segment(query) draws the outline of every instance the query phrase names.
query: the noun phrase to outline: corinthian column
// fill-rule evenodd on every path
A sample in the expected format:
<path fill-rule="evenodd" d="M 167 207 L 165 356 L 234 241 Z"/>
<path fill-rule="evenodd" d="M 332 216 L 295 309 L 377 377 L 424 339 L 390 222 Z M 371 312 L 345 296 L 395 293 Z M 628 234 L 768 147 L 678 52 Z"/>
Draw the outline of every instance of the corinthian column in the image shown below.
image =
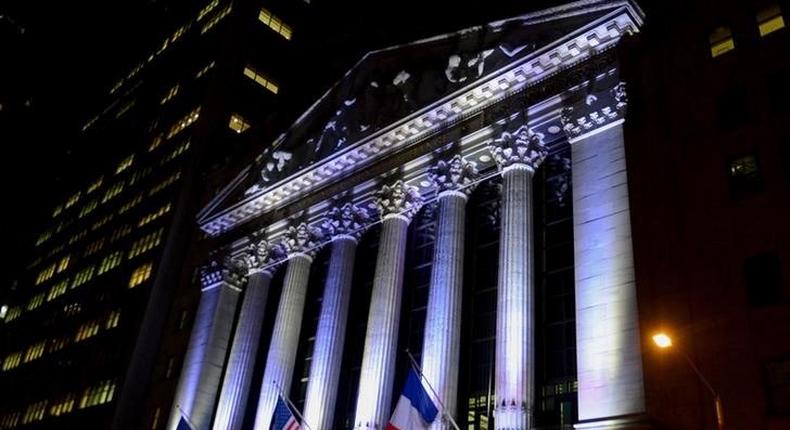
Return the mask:
<path fill-rule="evenodd" d="M 305 420 L 312 430 L 331 430 L 333 421 L 350 298 L 355 255 L 357 242 L 369 220 L 368 212 L 351 204 L 346 204 L 341 207 L 332 208 L 322 226 L 327 233 L 332 235 L 332 248 L 315 341 L 308 381 L 304 411 Z"/>
<path fill-rule="evenodd" d="M 202 269 L 202 284 L 201 297 L 186 353 L 167 428 L 171 430 L 175 430 L 182 415 L 186 416 L 194 425 L 196 430 L 207 430 L 210 425 L 232 329 L 237 302 L 246 269 L 241 261 L 226 259 L 223 263 L 212 261 Z"/>
<path fill-rule="evenodd" d="M 408 225 L 422 204 L 422 199 L 416 188 L 398 181 L 390 187 L 385 185 L 377 194 L 376 202 L 382 221 L 381 233 L 370 306 L 355 417 L 355 429 L 384 429 L 390 411 L 402 293 L 403 274 Z"/>
<path fill-rule="evenodd" d="M 489 148 L 502 172 L 503 177 L 497 308 L 496 356 L 495 361 L 496 387 L 495 429 L 500 430 L 522 430 L 531 428 L 534 402 L 534 290 L 532 200 L 531 184 L 533 173 L 548 154 L 541 135 L 532 133 L 525 124 L 512 133 L 504 132 L 500 138 L 492 142 Z"/>
<path fill-rule="evenodd" d="M 645 401 L 632 241 L 623 123 L 627 103 L 625 85 L 620 83 L 588 100 L 593 102 L 564 109 L 562 120 L 571 145 L 573 206 L 576 321 L 579 422 L 576 427 L 582 429 L 646 428 Z"/>
<path fill-rule="evenodd" d="M 463 159 L 459 154 L 448 161 L 439 161 L 429 172 L 429 178 L 437 188 L 438 202 L 438 213 L 433 262 L 425 325 L 422 355 L 422 366 L 424 375 L 436 391 L 444 405 L 446 413 L 455 416 L 457 400 L 458 370 L 460 354 L 461 304 L 463 277 L 464 243 L 465 231 L 465 207 L 468 195 L 472 190 L 471 184 L 478 174 L 474 164 Z M 432 429 L 446 429 L 451 428 L 445 418 L 433 421 Z"/>
<path fill-rule="evenodd" d="M 272 334 L 256 413 L 254 430 L 269 430 L 278 395 L 280 389 L 287 395 L 290 388 L 303 315 L 311 263 L 321 235 L 319 231 L 303 223 L 295 227 L 290 227 L 281 244 L 288 257 L 288 264 L 276 318 Z"/>
<path fill-rule="evenodd" d="M 276 248 L 265 240 L 254 239 L 242 255 L 247 263 L 248 271 L 248 280 L 223 382 L 213 427 L 214 430 L 235 430 L 240 429 L 244 418 L 251 380 L 260 338 L 265 309 L 274 267 L 270 267 L 276 254 Z"/>

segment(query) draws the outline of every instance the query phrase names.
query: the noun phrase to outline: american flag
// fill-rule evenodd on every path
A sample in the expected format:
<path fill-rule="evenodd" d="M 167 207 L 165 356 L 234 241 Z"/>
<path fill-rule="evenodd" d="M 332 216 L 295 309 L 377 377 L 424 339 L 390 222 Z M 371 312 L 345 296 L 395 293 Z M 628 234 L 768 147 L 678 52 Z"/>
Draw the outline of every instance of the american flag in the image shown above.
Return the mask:
<path fill-rule="evenodd" d="M 271 430 L 301 430 L 301 426 L 286 403 L 283 401 L 282 397 L 278 398 L 278 399 L 274 414 Z"/>

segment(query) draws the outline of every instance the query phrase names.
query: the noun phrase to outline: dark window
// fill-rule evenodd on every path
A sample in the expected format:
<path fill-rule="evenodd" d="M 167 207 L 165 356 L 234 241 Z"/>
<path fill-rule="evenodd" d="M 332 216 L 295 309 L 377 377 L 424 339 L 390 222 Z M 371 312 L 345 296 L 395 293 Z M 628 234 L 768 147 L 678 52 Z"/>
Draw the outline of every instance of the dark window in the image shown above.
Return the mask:
<path fill-rule="evenodd" d="M 765 367 L 765 376 L 767 403 L 768 411 L 770 415 L 790 415 L 790 359 L 768 362 Z"/>
<path fill-rule="evenodd" d="M 717 112 L 718 124 L 721 129 L 730 130 L 748 121 L 749 117 L 748 100 L 748 95 L 744 87 L 733 87 L 720 94 L 717 103 Z"/>
<path fill-rule="evenodd" d="M 775 254 L 766 253 L 747 258 L 745 265 L 745 272 L 747 295 L 750 304 L 754 306 L 764 306 L 778 303 L 782 301 L 782 291 L 783 287 L 782 283 L 781 266 L 779 259 Z"/>
<path fill-rule="evenodd" d="M 783 150 L 784 165 L 785 175 L 788 181 L 790 181 L 790 139 L 786 139 L 784 143 Z"/>
<path fill-rule="evenodd" d="M 774 112 L 786 112 L 790 111 L 790 81 L 788 81 L 788 76 L 790 70 L 785 70 L 766 76 L 766 82 L 770 105 Z"/>
<path fill-rule="evenodd" d="M 763 180 L 760 171 L 758 159 L 755 153 L 746 155 L 730 159 L 727 165 L 727 170 L 731 194 L 735 197 L 741 197 L 762 191 L 763 187 Z"/>

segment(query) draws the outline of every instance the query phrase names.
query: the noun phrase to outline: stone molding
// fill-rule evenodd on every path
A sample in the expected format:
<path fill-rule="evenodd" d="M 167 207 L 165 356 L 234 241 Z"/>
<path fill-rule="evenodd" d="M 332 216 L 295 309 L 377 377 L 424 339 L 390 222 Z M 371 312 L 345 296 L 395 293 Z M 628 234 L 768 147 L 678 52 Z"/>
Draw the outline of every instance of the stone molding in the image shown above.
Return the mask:
<path fill-rule="evenodd" d="M 221 258 L 213 258 L 208 263 L 201 267 L 201 281 L 203 290 L 209 289 L 223 282 L 239 290 L 246 280 L 247 268 L 245 261 L 239 258 L 232 258 L 226 256 Z"/>
<path fill-rule="evenodd" d="M 312 260 L 321 244 L 321 242 L 324 237 L 324 233 L 322 229 L 311 226 L 303 222 L 296 225 L 291 225 L 283 235 L 280 244 L 285 254 L 290 258 L 297 255 L 303 255 L 307 256 Z"/>

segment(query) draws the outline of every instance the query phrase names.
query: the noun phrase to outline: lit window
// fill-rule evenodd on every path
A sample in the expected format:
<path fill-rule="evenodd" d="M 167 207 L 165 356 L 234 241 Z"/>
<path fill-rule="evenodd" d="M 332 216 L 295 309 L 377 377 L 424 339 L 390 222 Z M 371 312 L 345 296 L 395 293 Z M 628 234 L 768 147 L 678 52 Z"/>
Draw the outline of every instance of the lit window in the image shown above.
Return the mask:
<path fill-rule="evenodd" d="M 108 189 L 107 190 L 104 195 L 101 202 L 104 203 L 108 201 L 122 192 L 124 188 L 124 181 L 120 181 Z"/>
<path fill-rule="evenodd" d="M 71 196 L 66 202 L 64 207 L 67 209 L 69 208 L 78 202 L 80 198 L 81 193 L 77 191 L 77 193 Z"/>
<path fill-rule="evenodd" d="M 740 197 L 762 191 L 763 187 L 763 182 L 756 154 L 751 154 L 739 157 L 730 160 L 728 164 L 728 173 L 731 193 L 735 197 Z"/>
<path fill-rule="evenodd" d="M 68 268 L 70 260 L 70 255 L 69 255 L 62 257 L 60 261 L 58 263 L 57 270 L 56 268 L 57 273 L 63 272 L 64 270 Z"/>
<path fill-rule="evenodd" d="M 31 311 L 36 309 L 42 305 L 44 301 L 45 297 L 45 293 L 39 293 L 31 298 L 28 302 L 26 309 L 27 311 Z"/>
<path fill-rule="evenodd" d="M 104 244 L 104 238 L 100 238 L 92 243 L 86 247 L 84 254 L 84 256 L 89 256 L 95 253 L 103 248 Z"/>
<path fill-rule="evenodd" d="M 177 171 L 166 179 L 155 186 L 149 191 L 149 197 L 157 193 L 179 180 L 181 176 L 181 172 Z"/>
<path fill-rule="evenodd" d="M 109 313 L 106 320 L 105 325 L 105 329 L 108 330 L 114 328 L 118 326 L 121 314 L 120 310 L 114 310 Z"/>
<path fill-rule="evenodd" d="M 78 218 L 82 218 L 89 214 L 98 206 L 98 202 L 96 200 L 92 200 L 82 207 L 78 215 Z"/>
<path fill-rule="evenodd" d="M 279 88 L 275 83 L 254 70 L 250 66 L 246 66 L 244 70 L 244 75 L 257 83 L 273 93 L 277 95 Z"/>
<path fill-rule="evenodd" d="M 54 218 L 58 216 L 62 211 L 63 210 L 63 206 L 61 205 L 62 206 L 58 206 L 53 210 L 52 217 Z"/>
<path fill-rule="evenodd" d="M 6 314 L 5 318 L 5 322 L 9 322 L 13 321 L 18 318 L 22 315 L 22 309 L 19 307 L 15 306 L 13 307 L 9 307 Z"/>
<path fill-rule="evenodd" d="M 212 61 L 209 63 L 201 69 L 196 73 L 195 78 L 198 79 L 200 78 L 210 71 L 215 65 L 215 61 Z"/>
<path fill-rule="evenodd" d="M 42 233 L 41 233 L 38 238 L 35 245 L 38 246 L 45 242 L 52 236 L 52 232 L 51 231 L 47 231 Z"/>
<path fill-rule="evenodd" d="M 173 34 L 170 39 L 170 43 L 174 43 L 175 42 L 189 29 L 190 25 L 191 24 L 185 24 L 177 29 Z"/>
<path fill-rule="evenodd" d="M 101 275 L 115 268 L 122 262 L 123 258 L 123 252 L 119 251 L 110 254 L 103 259 L 98 270 L 98 275 Z"/>
<path fill-rule="evenodd" d="M 778 5 L 775 5 L 762 9 L 757 15 L 757 19 L 760 35 L 765 36 L 781 29 L 785 27 L 785 25 L 781 9 Z"/>
<path fill-rule="evenodd" d="M 123 214 L 136 206 L 140 203 L 141 203 L 143 198 L 143 194 L 139 194 L 133 198 L 126 203 L 118 210 L 118 215 Z"/>
<path fill-rule="evenodd" d="M 158 134 L 160 135 L 155 136 L 152 141 L 148 148 L 148 152 L 152 151 L 158 147 L 162 142 L 162 134 Z"/>
<path fill-rule="evenodd" d="M 177 134 L 187 127 L 194 123 L 199 117 L 201 107 L 199 105 L 176 123 L 172 125 L 167 134 L 166 138 L 169 139 Z"/>
<path fill-rule="evenodd" d="M 711 54 L 713 58 L 717 57 L 735 49 L 735 46 L 731 31 L 729 27 L 719 27 L 712 32 L 709 39 L 710 43 Z"/>
<path fill-rule="evenodd" d="M 142 217 L 138 223 L 138 227 L 141 227 L 153 221 L 170 212 L 172 205 L 168 203 L 157 210 L 146 215 Z"/>
<path fill-rule="evenodd" d="M 0 320 L 5 319 L 6 316 L 9 308 L 7 304 L 6 306 L 5 304 L 1 306 L 0 307 Z"/>
<path fill-rule="evenodd" d="M 135 269 L 130 278 L 128 286 L 129 288 L 133 288 L 141 284 L 150 278 L 151 273 L 152 269 L 152 263 L 148 263 Z"/>
<path fill-rule="evenodd" d="M 230 13 L 232 9 L 232 4 L 229 5 L 217 13 L 207 21 L 204 25 L 201 30 L 201 34 L 204 34 L 212 28 Z"/>
<path fill-rule="evenodd" d="M 3 361 L 2 366 L 2 371 L 7 371 L 13 369 L 17 367 L 21 364 L 22 358 L 22 352 L 21 351 L 13 353 L 6 356 Z"/>
<path fill-rule="evenodd" d="M 64 396 L 54 404 L 50 408 L 49 412 L 51 416 L 55 416 L 55 417 L 67 414 L 72 412 L 74 408 L 76 396 L 74 393 L 69 393 Z"/>
<path fill-rule="evenodd" d="M 80 342 L 87 339 L 91 338 L 95 336 L 99 333 L 100 327 L 100 323 L 96 321 L 92 321 L 83 324 L 79 327 L 75 336 L 75 342 Z"/>
<path fill-rule="evenodd" d="M 116 385 L 114 381 L 110 380 L 105 380 L 96 385 L 95 385 L 84 390 L 83 394 L 80 400 L 79 409 L 83 409 L 89 407 L 107 403 L 113 400 Z"/>
<path fill-rule="evenodd" d="M 232 114 L 230 118 L 229 127 L 237 133 L 241 133 L 245 131 L 250 127 L 249 123 L 244 120 L 240 115 L 236 114 Z"/>
<path fill-rule="evenodd" d="M 51 287 L 47 295 L 46 300 L 49 301 L 53 300 L 58 297 L 62 295 L 67 291 L 69 280 L 67 279 L 59 282 Z"/>
<path fill-rule="evenodd" d="M 180 88 L 179 84 L 176 84 L 167 91 L 167 92 L 160 102 L 163 105 L 169 101 L 178 94 Z"/>
<path fill-rule="evenodd" d="M 22 420 L 22 424 L 26 424 L 43 420 L 47 408 L 48 400 L 44 400 L 29 405 L 26 409 Z"/>
<path fill-rule="evenodd" d="M 266 9 L 262 8 L 259 13 L 258 19 L 263 23 L 286 39 L 290 40 L 292 36 L 292 31 L 291 27 L 284 23 L 277 17 L 273 15 Z"/>
<path fill-rule="evenodd" d="M 134 160 L 134 154 L 132 154 L 120 162 L 117 168 L 115 173 L 118 174 L 122 172 L 128 168 L 133 164 Z"/>
<path fill-rule="evenodd" d="M 129 259 L 133 258 L 150 250 L 158 246 L 161 242 L 163 233 L 163 229 L 159 229 L 158 231 L 147 235 L 139 239 L 133 243 L 128 255 Z"/>
<path fill-rule="evenodd" d="M 96 190 L 97 189 L 102 185 L 103 181 L 103 177 L 99 177 L 97 180 L 90 184 L 88 188 L 86 193 L 89 194 Z"/>
<path fill-rule="evenodd" d="M 219 0 L 211 0 L 209 3 L 200 10 L 196 20 L 200 21 L 210 12 L 217 6 L 219 5 Z"/>
<path fill-rule="evenodd" d="M 86 283 L 92 279 L 94 275 L 94 267 L 92 266 L 82 270 L 76 274 L 74 280 L 73 280 L 70 288 L 73 289 L 78 287 Z"/>
<path fill-rule="evenodd" d="M 172 160 L 176 158 L 185 152 L 189 149 L 191 144 L 189 140 L 182 143 L 161 160 L 161 164 L 163 165 L 167 162 Z"/>

